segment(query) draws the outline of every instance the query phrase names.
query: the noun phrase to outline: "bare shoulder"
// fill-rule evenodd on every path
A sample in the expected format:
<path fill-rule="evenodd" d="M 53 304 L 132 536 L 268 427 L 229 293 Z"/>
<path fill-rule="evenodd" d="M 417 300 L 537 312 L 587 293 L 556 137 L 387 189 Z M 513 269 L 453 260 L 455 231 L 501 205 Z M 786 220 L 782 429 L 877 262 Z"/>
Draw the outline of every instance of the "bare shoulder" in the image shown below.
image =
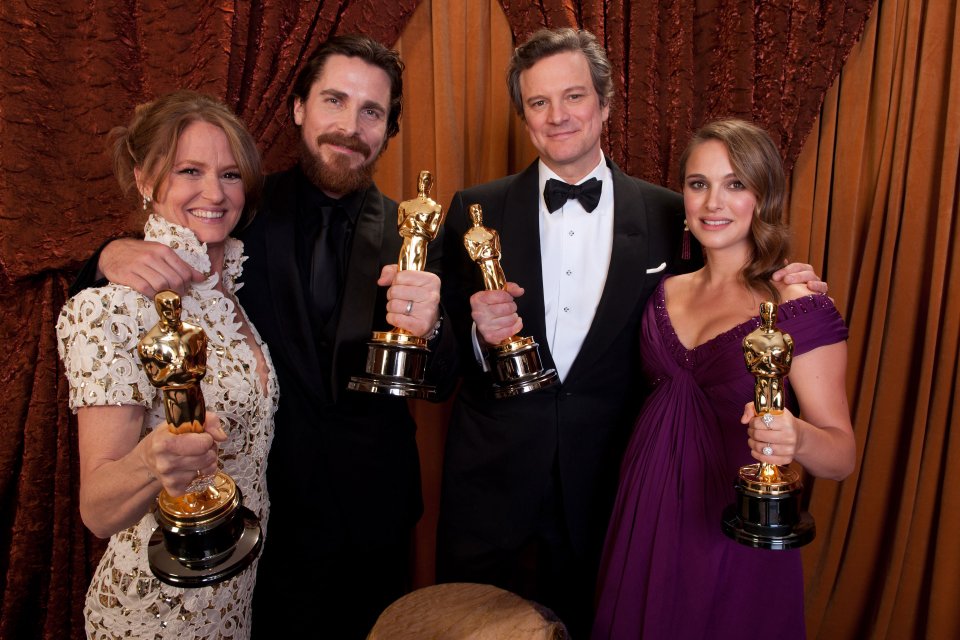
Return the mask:
<path fill-rule="evenodd" d="M 669 314 L 673 318 L 681 317 L 686 320 L 689 310 L 695 307 L 697 299 L 695 281 L 695 272 L 670 276 L 663 281 L 664 291 L 664 301 Z"/>
<path fill-rule="evenodd" d="M 671 296 L 679 296 L 692 288 L 694 279 L 695 272 L 669 276 L 664 281 L 664 287 L 665 297 Z"/>

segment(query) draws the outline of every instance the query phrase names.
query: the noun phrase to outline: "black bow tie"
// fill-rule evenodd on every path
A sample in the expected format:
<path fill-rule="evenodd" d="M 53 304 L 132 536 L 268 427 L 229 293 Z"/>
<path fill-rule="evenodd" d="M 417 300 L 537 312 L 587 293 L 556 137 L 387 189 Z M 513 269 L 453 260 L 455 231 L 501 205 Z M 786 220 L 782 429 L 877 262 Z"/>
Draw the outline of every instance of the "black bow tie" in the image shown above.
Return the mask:
<path fill-rule="evenodd" d="M 587 212 L 591 212 L 599 205 L 602 187 L 602 182 L 595 177 L 575 186 L 556 179 L 547 179 L 544 191 L 544 196 L 548 211 L 552 213 L 563 206 L 569 199 L 577 199 Z"/>

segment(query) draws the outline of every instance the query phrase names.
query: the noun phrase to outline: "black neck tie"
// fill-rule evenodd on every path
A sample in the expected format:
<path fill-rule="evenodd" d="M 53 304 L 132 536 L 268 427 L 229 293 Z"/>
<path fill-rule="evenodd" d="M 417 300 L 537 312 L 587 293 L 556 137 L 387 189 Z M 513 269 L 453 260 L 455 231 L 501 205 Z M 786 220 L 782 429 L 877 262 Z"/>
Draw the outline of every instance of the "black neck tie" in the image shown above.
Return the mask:
<path fill-rule="evenodd" d="M 599 205 L 602 187 L 602 182 L 596 178 L 592 178 L 578 185 L 572 185 L 556 179 L 547 179 L 544 191 L 544 196 L 548 211 L 552 213 L 563 206 L 570 199 L 577 199 L 586 212 L 591 212 Z"/>
<path fill-rule="evenodd" d="M 347 224 L 347 213 L 338 205 L 319 207 L 315 214 L 323 217 L 321 227 L 314 242 L 309 281 L 310 299 L 307 303 L 313 314 L 313 320 L 317 328 L 324 326 L 329 320 L 339 298 L 343 273 L 341 265 Z"/>

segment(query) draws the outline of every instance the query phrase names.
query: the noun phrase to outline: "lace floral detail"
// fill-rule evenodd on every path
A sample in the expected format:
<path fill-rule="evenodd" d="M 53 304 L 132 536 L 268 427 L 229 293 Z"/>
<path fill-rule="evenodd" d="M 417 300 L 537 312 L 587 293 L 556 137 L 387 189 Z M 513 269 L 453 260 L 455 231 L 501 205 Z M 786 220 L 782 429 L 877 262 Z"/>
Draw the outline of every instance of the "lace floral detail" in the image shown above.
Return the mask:
<path fill-rule="evenodd" d="M 112 536 L 88 591 L 85 609 L 87 633 L 90 638 L 249 638 L 250 609 L 257 564 L 232 579 L 216 586 L 185 590 L 160 583 L 149 570 L 146 555 L 148 541 L 157 523 L 152 513 L 147 513 L 137 524 Z M 259 515 L 265 533 L 269 508 L 265 478 L 267 455 L 273 435 L 273 419 L 278 399 L 277 383 L 268 350 L 254 328 L 250 327 L 267 363 L 267 389 L 263 389 L 253 350 L 240 330 L 242 308 L 215 288 L 219 275 L 212 274 L 182 298 L 183 318 L 204 328 L 208 338 L 207 374 L 201 385 L 208 408 L 218 413 L 229 439 L 220 446 L 220 464 L 242 490 L 245 505 Z M 135 353 L 138 340 L 159 320 L 152 301 L 125 286 L 111 285 L 85 290 L 65 303 L 57 324 L 58 348 L 70 383 L 69 402 L 73 411 L 89 406 L 136 404 L 146 408 L 144 433 L 164 422 L 161 398 L 147 378 Z M 145 238 L 172 246 L 187 263 L 205 274 L 211 270 L 205 247 L 192 232 L 152 215 L 145 226 Z M 242 243 L 230 237 L 225 244 L 223 287 L 232 297 L 243 263 Z"/>

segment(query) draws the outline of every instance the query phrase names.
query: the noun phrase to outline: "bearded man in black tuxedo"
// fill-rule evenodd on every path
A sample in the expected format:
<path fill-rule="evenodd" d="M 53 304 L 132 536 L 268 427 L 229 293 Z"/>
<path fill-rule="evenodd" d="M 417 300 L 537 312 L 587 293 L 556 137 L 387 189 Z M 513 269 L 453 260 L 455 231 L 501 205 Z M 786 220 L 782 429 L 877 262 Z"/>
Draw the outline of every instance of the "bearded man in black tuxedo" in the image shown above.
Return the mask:
<path fill-rule="evenodd" d="M 397 202 L 382 195 L 371 179 L 375 165 L 389 138 L 399 132 L 403 65 L 396 53 L 365 37 L 342 36 L 321 44 L 298 76 L 289 99 L 289 113 L 299 130 L 300 162 L 291 169 L 268 176 L 258 213 L 251 225 L 238 232 L 246 254 L 238 297 L 270 350 L 279 380 L 280 398 L 267 473 L 271 508 L 254 597 L 254 637 L 301 637 L 364 638 L 382 609 L 408 589 L 411 532 L 423 509 L 414 423 L 404 398 L 344 391 L 351 374 L 363 373 L 370 332 L 395 326 L 429 339 L 428 381 L 450 381 L 455 355 L 451 332 L 442 330 L 439 310 L 441 245 L 438 241 L 429 249 L 427 271 L 396 271 L 402 238 L 397 233 Z M 122 239 L 106 246 L 99 260 L 100 271 L 112 281 L 127 284 L 150 296 L 162 288 L 182 290 L 203 276 L 187 266 L 167 246 Z"/>

